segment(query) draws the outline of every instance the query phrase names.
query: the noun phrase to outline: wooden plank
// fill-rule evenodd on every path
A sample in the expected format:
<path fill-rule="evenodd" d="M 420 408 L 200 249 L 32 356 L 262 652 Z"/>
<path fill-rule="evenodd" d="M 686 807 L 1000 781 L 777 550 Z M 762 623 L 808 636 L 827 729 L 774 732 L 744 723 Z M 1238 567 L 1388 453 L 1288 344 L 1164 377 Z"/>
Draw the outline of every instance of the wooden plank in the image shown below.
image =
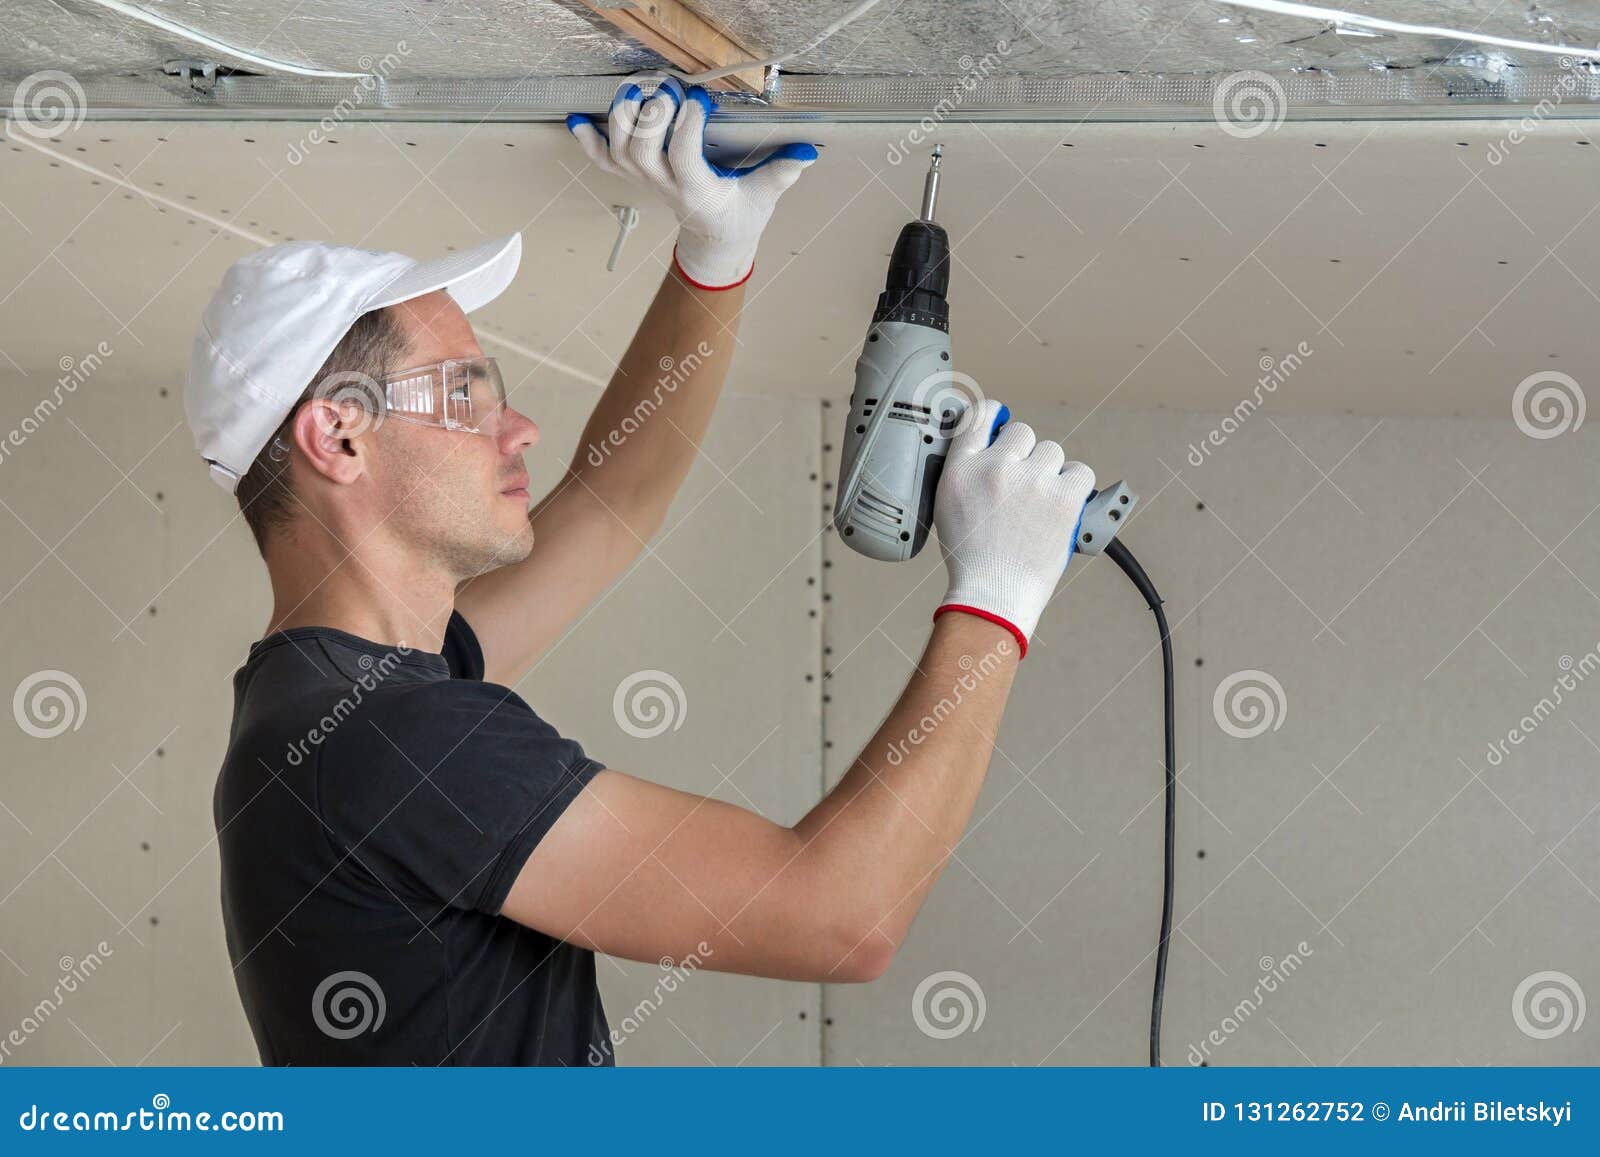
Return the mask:
<path fill-rule="evenodd" d="M 648 0 L 609 4 L 599 0 L 582 0 L 587 8 L 626 35 L 640 42 L 669 61 L 674 67 L 690 74 L 721 67 L 761 55 L 742 46 L 679 0 Z M 762 69 L 749 69 L 710 82 L 706 87 L 760 93 L 763 87 Z"/>

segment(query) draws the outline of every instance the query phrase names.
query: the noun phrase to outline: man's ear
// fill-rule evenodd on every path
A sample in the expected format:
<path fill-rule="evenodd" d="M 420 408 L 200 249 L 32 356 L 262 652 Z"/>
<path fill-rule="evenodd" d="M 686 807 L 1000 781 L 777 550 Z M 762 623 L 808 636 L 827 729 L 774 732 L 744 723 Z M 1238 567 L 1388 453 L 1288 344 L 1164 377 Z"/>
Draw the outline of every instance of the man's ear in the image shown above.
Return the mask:
<path fill-rule="evenodd" d="M 311 469 L 334 483 L 345 485 L 352 483 L 362 476 L 366 469 L 365 455 L 370 452 L 370 444 L 364 436 L 373 429 L 372 413 L 353 398 L 312 398 L 302 405 L 294 420 L 292 431 L 294 442 Z"/>

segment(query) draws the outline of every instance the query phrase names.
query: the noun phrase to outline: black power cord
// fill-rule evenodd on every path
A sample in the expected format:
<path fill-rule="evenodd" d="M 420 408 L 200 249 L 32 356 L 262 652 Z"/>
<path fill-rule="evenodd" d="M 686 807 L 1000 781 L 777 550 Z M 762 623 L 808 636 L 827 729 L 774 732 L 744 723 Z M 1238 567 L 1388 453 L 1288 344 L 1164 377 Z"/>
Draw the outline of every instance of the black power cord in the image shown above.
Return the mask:
<path fill-rule="evenodd" d="M 1169 629 L 1160 598 L 1153 584 L 1132 554 L 1120 539 L 1113 539 L 1103 551 L 1127 576 L 1139 590 L 1156 619 L 1162 652 L 1164 693 L 1165 777 L 1164 861 L 1162 907 L 1151 1008 L 1149 1047 L 1150 1067 L 1160 1067 L 1161 1025 L 1172 918 L 1175 868 L 1175 811 L 1176 795 L 1174 671 Z"/>

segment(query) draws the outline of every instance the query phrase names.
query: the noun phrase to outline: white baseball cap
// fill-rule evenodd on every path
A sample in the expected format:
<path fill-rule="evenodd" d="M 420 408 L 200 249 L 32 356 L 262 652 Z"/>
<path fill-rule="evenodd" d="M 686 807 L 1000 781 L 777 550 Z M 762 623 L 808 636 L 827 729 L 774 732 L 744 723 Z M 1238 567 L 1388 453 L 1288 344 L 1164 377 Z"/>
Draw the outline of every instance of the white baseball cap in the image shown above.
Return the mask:
<path fill-rule="evenodd" d="M 374 251 L 322 242 L 293 242 L 265 248 L 232 264 L 204 310 L 192 350 L 184 409 L 199 452 L 209 462 L 212 479 L 231 493 L 342 338 L 361 315 L 444 288 L 469 313 L 495 299 L 512 282 L 521 258 L 521 235 L 515 233 L 430 262 L 419 262 L 400 253 Z"/>

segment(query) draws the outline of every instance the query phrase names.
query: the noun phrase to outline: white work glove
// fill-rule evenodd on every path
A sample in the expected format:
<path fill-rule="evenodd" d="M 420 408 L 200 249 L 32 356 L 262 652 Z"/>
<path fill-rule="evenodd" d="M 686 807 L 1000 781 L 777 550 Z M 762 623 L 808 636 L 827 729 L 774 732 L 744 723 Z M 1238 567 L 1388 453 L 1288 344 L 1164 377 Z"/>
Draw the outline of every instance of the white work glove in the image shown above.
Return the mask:
<path fill-rule="evenodd" d="M 665 200 L 681 224 L 674 257 L 684 278 L 703 289 L 725 289 L 741 284 L 750 276 L 760 236 L 780 196 L 818 156 L 815 145 L 797 142 L 783 144 L 757 164 L 734 170 L 716 164 L 704 156 L 704 126 L 715 104 L 705 89 L 696 85 L 686 91 L 670 78 L 645 102 L 638 84 L 628 84 L 613 100 L 604 134 L 587 115 L 569 114 L 566 124 L 592 163 L 607 173 L 644 183 Z"/>
<path fill-rule="evenodd" d="M 1010 629 L 1025 656 L 1028 641 L 1074 550 L 1082 510 L 1096 481 L 1092 469 L 1078 461 L 1067 462 L 1063 448 L 1055 441 L 1039 441 L 1026 423 L 1008 422 L 989 445 L 992 430 L 1009 416 L 1005 405 L 986 399 L 969 410 L 951 445 L 936 494 L 934 520 L 949 575 L 949 588 L 934 617 L 953 610 L 973 614 Z"/>

